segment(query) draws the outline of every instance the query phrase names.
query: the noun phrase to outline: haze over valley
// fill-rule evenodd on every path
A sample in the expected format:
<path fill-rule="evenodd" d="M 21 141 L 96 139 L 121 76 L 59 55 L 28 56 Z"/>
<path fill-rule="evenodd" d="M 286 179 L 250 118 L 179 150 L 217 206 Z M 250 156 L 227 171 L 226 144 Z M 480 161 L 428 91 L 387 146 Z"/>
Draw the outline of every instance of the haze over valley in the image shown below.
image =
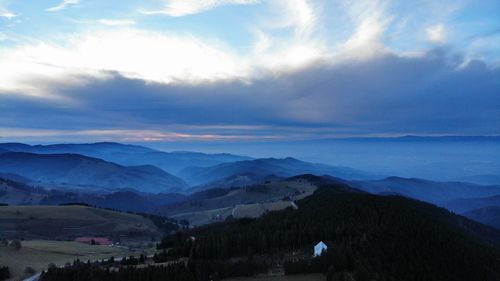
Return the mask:
<path fill-rule="evenodd" d="M 354 0 L 0 0 L 0 281 L 397 281 L 500 281 L 500 0 L 444 0 L 440 1 Z"/>

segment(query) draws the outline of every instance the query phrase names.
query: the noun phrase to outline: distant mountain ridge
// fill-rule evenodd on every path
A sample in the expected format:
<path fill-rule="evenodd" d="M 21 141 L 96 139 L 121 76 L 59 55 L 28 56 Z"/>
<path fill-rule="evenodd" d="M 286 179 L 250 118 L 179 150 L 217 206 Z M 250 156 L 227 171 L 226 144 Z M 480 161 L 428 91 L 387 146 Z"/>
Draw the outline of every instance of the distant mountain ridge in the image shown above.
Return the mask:
<path fill-rule="evenodd" d="M 180 191 L 186 187 L 186 183 L 180 179 L 156 167 L 149 165 L 142 166 L 128 167 L 105 161 L 101 159 L 75 154 L 38 154 L 22 152 L 7 152 L 0 155 L 0 172 L 16 174 L 46 184 L 55 184 L 59 185 L 66 184 L 70 186 L 90 186 L 99 187 L 112 190 L 130 188 L 145 192 L 165 192 Z"/>
<path fill-rule="evenodd" d="M 443 206 L 455 212 L 460 213 L 465 213 L 475 209 L 478 209 L 493 206 L 500 207 L 500 193 L 497 195 L 485 197 L 463 198 L 448 201 Z"/>
<path fill-rule="evenodd" d="M 437 142 L 446 141 L 446 142 L 453 141 L 489 141 L 500 142 L 500 135 L 486 136 L 427 136 L 407 135 L 402 136 L 388 137 L 362 137 L 342 138 L 324 139 L 318 141 L 369 141 L 392 142 L 405 142 L 428 141 L 439 141 Z"/>
<path fill-rule="evenodd" d="M 311 163 L 298 160 L 294 158 L 289 157 L 280 159 L 274 158 L 266 158 L 225 163 L 206 168 L 200 167 L 189 167 L 182 170 L 178 175 L 187 181 L 191 185 L 205 184 L 238 175 L 250 174 L 254 177 L 260 176 L 262 178 L 270 176 L 283 177 L 289 177 L 304 174 L 327 175 L 349 179 L 363 179 L 370 178 L 370 175 L 361 171 L 346 167 L 331 166 L 324 164 Z"/>
<path fill-rule="evenodd" d="M 500 207 L 498 206 L 489 206 L 487 207 L 480 208 L 472 210 L 471 210 L 463 214 L 464 216 L 479 222 L 483 224 L 491 226 L 496 228 L 500 230 Z"/>
<path fill-rule="evenodd" d="M 111 142 L 95 142 L 97 143 L 73 144 L 70 143 L 66 144 L 33 145 L 21 143 L 0 143 L 0 149 L 3 149 L 14 152 L 28 152 L 41 154 L 41 153 L 45 154 L 72 153 L 85 155 L 85 153 L 100 152 L 120 152 L 125 151 L 137 153 L 156 151 L 147 147 Z"/>
<path fill-rule="evenodd" d="M 489 186 L 460 182 L 440 182 L 414 178 L 403 178 L 392 176 L 380 180 L 360 181 L 351 181 L 352 184 L 368 192 L 375 194 L 393 193 L 420 200 L 440 205 L 442 205 L 451 200 L 465 198 L 492 196 L 500 194 L 500 186 Z"/>
<path fill-rule="evenodd" d="M 248 157 L 224 153 L 216 154 L 208 154 L 197 152 L 188 152 L 184 151 L 168 152 L 161 151 L 141 146 L 109 142 L 101 142 L 99 143 L 76 144 L 29 145 L 20 143 L 0 143 L 0 149 L 18 152 L 28 152 L 42 154 L 49 154 L 72 153 L 98 158 L 111 162 L 126 166 L 151 165 L 157 166 L 169 173 L 176 174 L 185 167 L 192 166 L 206 167 L 216 165 L 221 163 L 248 160 L 252 158 Z"/>

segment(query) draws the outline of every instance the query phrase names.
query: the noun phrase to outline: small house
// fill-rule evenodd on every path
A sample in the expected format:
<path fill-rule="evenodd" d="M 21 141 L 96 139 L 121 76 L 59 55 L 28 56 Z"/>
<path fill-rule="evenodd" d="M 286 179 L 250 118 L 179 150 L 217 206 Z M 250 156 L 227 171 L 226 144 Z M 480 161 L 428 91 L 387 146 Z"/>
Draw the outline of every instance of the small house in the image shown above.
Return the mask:
<path fill-rule="evenodd" d="M 321 256 L 324 251 L 327 251 L 328 247 L 323 241 L 321 241 L 315 245 L 314 248 L 314 257 L 316 257 Z"/>

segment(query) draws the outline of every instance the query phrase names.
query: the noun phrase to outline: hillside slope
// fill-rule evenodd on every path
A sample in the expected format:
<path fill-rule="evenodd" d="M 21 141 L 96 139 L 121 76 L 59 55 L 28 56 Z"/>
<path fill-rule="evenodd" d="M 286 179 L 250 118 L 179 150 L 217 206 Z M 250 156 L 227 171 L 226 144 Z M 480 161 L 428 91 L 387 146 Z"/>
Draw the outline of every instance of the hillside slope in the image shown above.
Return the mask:
<path fill-rule="evenodd" d="M 146 166 L 126 167 L 99 159 L 76 154 L 40 154 L 17 152 L 0 153 L 0 172 L 9 173 L 14 173 L 38 182 L 49 184 L 68 185 L 72 187 L 83 186 L 99 187 L 109 189 L 117 189 L 130 188 L 145 192 L 166 192 L 179 191 L 185 188 L 186 184 L 180 179 L 160 169 L 153 166 Z"/>
<path fill-rule="evenodd" d="M 164 240 L 161 246 L 178 247 L 178 251 L 199 260 L 226 260 L 233 257 L 264 256 L 270 257 L 285 253 L 291 259 L 285 262 L 285 271 L 294 272 L 322 272 L 332 276 L 350 276 L 355 279 L 346 280 L 403 280 L 407 281 L 436 280 L 462 281 L 477 280 L 500 280 L 500 254 L 498 247 L 500 240 L 500 232 L 432 205 L 398 196 L 380 196 L 350 191 L 344 184 L 334 183 L 320 187 L 314 194 L 298 202 L 298 210 L 289 209 L 269 213 L 257 219 L 244 219 L 194 230 L 185 235 L 195 235 L 196 241 L 192 248 L 187 243 L 176 243 L 173 236 Z M 326 254 L 319 259 L 311 260 L 302 256 L 294 257 L 294 253 L 312 253 L 312 247 L 319 241 L 326 241 L 330 247 Z"/>
<path fill-rule="evenodd" d="M 473 210 L 491 206 L 495 206 L 500 208 L 500 193 L 497 195 L 485 197 L 463 198 L 459 199 L 451 200 L 445 203 L 443 206 L 450 210 L 458 213 L 462 213 L 467 212 Z"/>
<path fill-rule="evenodd" d="M 489 207 L 484 207 L 476 209 L 471 210 L 464 213 L 463 215 L 469 218 L 484 224 L 487 225 L 494 227 L 500 230 L 500 207 L 496 206 L 487 206 Z"/>
<path fill-rule="evenodd" d="M 59 239 L 66 240 L 72 240 L 76 237 L 85 236 L 102 236 L 114 239 L 121 239 L 149 238 L 162 234 L 152 221 L 144 217 L 137 215 L 83 206 L 2 206 L 0 209 L 0 236 L 9 239 L 40 239 L 55 240 Z"/>
<path fill-rule="evenodd" d="M 0 177 L 0 203 L 7 204 L 23 205 L 38 204 L 45 197 L 47 192 L 43 189 L 35 188 L 25 184 Z"/>
<path fill-rule="evenodd" d="M 194 193 L 177 203 L 169 205 L 159 209 L 161 214 L 177 219 L 187 220 L 192 225 L 198 226 L 214 222 L 214 217 L 219 219 L 215 221 L 225 220 L 229 217 L 257 217 L 268 211 L 272 210 L 283 209 L 292 205 L 292 201 L 301 199 L 312 194 L 317 188 L 317 177 L 309 175 L 303 175 L 297 177 L 289 178 L 274 182 L 270 182 L 241 188 L 220 188 L 210 189 Z"/>

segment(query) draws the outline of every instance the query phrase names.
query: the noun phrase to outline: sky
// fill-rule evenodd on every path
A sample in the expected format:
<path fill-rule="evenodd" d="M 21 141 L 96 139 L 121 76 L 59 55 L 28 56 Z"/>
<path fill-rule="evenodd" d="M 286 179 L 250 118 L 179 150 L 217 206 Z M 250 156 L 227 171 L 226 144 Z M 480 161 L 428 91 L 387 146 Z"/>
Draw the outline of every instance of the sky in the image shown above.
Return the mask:
<path fill-rule="evenodd" d="M 119 141 L 126 142 L 273 142 L 350 137 L 414 135 L 500 135 L 500 0 L 445 0 L 441 1 L 349 0 L 106 0 L 0 0 L 0 141 L 55 142 Z"/>

